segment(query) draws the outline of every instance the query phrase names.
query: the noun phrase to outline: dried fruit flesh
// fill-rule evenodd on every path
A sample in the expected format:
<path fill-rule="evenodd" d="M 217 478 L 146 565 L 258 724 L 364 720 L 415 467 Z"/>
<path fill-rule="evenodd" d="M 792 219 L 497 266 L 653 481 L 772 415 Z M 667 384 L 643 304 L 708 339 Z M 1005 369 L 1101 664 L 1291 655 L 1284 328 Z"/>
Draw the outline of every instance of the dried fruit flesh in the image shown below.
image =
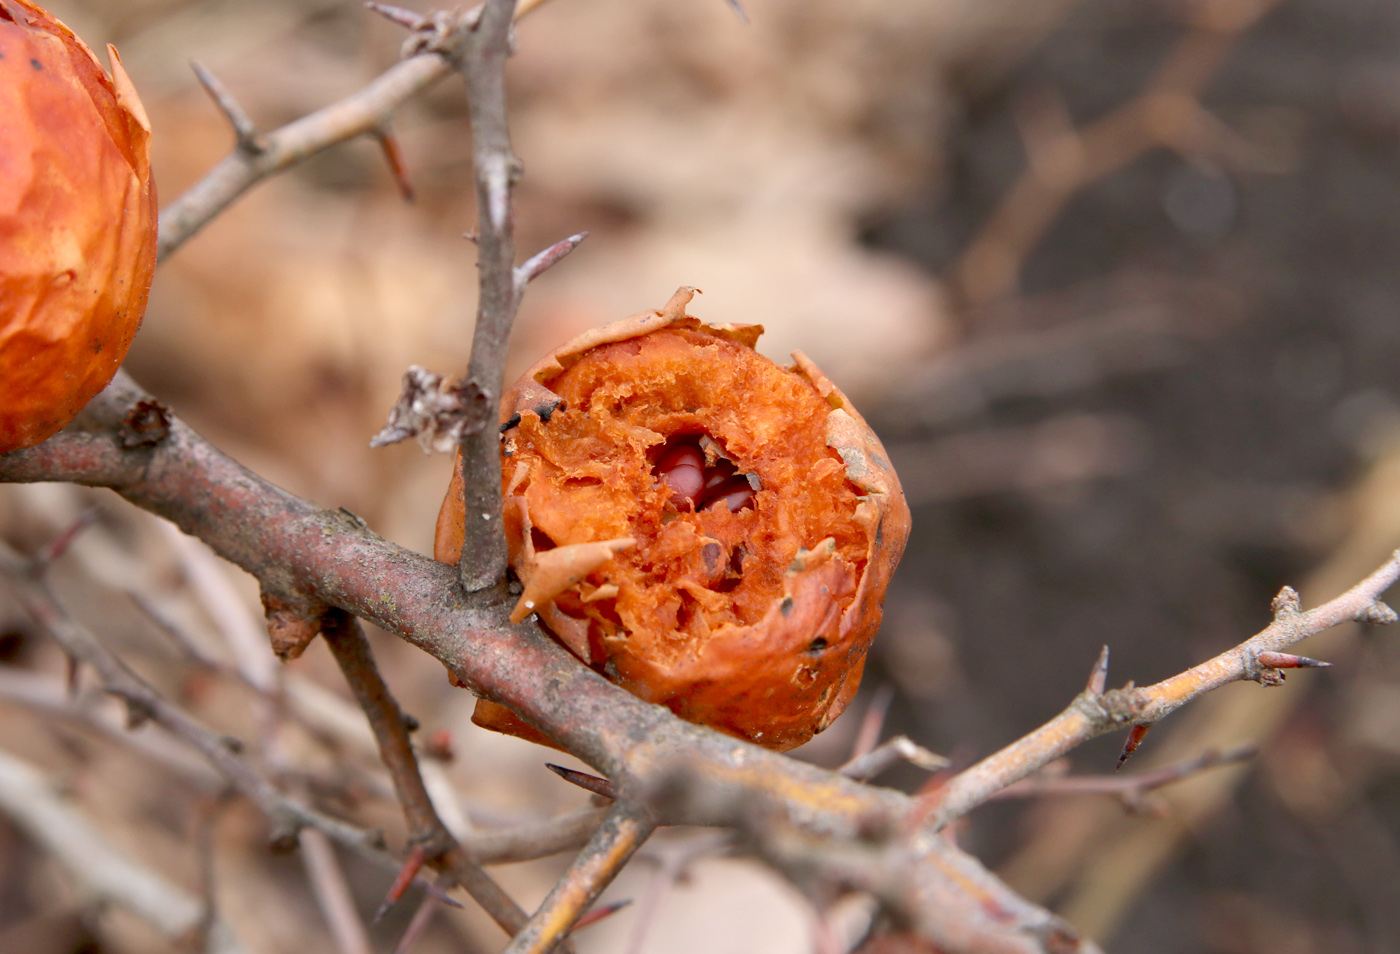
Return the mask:
<path fill-rule="evenodd" d="M 45 11 L 22 0 L 0 0 L 0 451 L 37 444 L 61 428 L 110 380 L 123 360 L 143 316 L 156 258 L 157 207 L 149 160 L 150 134 L 145 112 L 114 51 L 109 47 L 113 73 L 109 76 L 84 43 Z"/>
<path fill-rule="evenodd" d="M 752 349 L 761 327 L 705 326 L 683 313 L 691 292 L 683 289 L 663 312 L 638 315 L 566 345 L 527 374 L 503 401 L 505 515 L 512 565 L 526 584 L 524 609 L 538 613 L 543 625 L 581 660 L 643 699 L 665 705 L 680 716 L 780 750 L 805 742 L 838 715 L 855 691 L 870 640 L 878 627 L 884 590 L 908 532 L 908 509 L 874 435 L 835 388 L 801 355 L 795 368 L 781 368 Z M 438 523 L 437 558 L 455 562 L 461 542 L 461 484 L 454 480 Z M 478 710 L 478 722 L 529 736 L 528 728 L 502 707 L 485 702 Z"/>

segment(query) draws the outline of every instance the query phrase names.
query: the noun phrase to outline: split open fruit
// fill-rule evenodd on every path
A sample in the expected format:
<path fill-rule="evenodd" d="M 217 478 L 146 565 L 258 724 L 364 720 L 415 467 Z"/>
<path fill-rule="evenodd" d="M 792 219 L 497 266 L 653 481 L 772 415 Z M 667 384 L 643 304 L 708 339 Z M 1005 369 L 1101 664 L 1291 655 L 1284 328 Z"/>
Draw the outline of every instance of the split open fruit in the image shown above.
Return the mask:
<path fill-rule="evenodd" d="M 39 443 L 68 423 L 115 375 L 141 322 L 156 261 L 157 205 L 150 167 L 150 129 L 144 109 L 113 48 L 108 48 L 112 70 L 110 77 L 88 47 L 63 24 L 27 0 L 0 0 L 0 452 Z"/>
<path fill-rule="evenodd" d="M 643 699 L 667 706 L 679 716 L 778 750 L 804 743 L 838 716 L 857 690 L 867 650 L 879 626 L 883 596 L 909 532 L 909 510 L 879 441 L 842 393 L 800 352 L 791 368 L 780 367 L 753 350 L 762 326 L 706 325 L 684 314 L 694 289 L 681 288 L 663 310 L 643 313 L 584 334 L 540 361 L 504 396 L 501 409 L 505 521 L 512 567 L 525 587 L 514 619 L 535 612 L 546 629 L 582 662 Z M 463 504 L 460 463 L 438 518 L 436 558 L 456 563 L 462 544 Z M 541 741 L 541 734 L 503 706 L 481 699 L 474 717 L 478 724 Z"/>

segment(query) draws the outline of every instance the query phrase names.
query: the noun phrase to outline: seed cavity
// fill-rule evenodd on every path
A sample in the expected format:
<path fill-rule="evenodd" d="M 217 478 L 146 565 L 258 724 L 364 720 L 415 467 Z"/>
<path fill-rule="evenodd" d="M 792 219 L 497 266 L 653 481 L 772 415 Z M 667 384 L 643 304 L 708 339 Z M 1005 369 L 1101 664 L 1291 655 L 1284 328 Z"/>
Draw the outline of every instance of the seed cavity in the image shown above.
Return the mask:
<path fill-rule="evenodd" d="M 671 491 L 670 502 L 678 511 L 698 511 L 722 505 L 732 512 L 752 507 L 758 482 L 756 476 L 740 473 L 734 463 L 724 456 L 717 441 L 707 435 L 673 435 L 662 448 L 653 469 L 654 475 Z"/>

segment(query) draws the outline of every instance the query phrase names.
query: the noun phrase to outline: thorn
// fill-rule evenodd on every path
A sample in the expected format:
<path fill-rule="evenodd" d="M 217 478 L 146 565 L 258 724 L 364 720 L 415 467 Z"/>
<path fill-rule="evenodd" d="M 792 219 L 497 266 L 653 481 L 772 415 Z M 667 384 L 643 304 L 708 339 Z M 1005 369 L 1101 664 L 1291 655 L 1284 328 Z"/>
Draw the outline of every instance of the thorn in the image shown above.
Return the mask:
<path fill-rule="evenodd" d="M 1134 754 L 1151 728 L 1152 723 L 1133 726 L 1129 733 L 1115 768 L 1115 772 L 1119 771 L 1127 760 Z"/>
<path fill-rule="evenodd" d="M 65 529 L 41 549 L 33 558 L 34 568 L 39 571 L 64 554 L 81 532 L 93 524 L 100 514 L 99 507 L 93 506 L 85 510 Z"/>
<path fill-rule="evenodd" d="M 1109 663 L 1109 645 L 1104 645 L 1092 671 L 1085 690 L 1092 696 L 1101 696 L 1105 690 Z"/>
<path fill-rule="evenodd" d="M 400 900 L 423 866 L 426 860 L 426 853 L 422 845 L 415 845 L 409 852 L 395 879 L 372 919 L 372 923 L 378 923 L 387 911 Z"/>
<path fill-rule="evenodd" d="M 258 135 L 255 124 L 228 90 L 202 64 L 195 60 L 191 60 L 191 67 L 202 85 L 229 122 L 235 133 L 237 144 L 240 149 L 252 154 L 260 154 L 265 148 Z"/>
<path fill-rule="evenodd" d="M 583 231 L 550 246 L 529 259 L 515 270 L 515 279 L 518 286 L 522 287 L 532 281 L 549 268 L 561 260 L 582 242 L 589 233 Z"/>
<path fill-rule="evenodd" d="M 546 763 L 546 767 L 565 780 L 595 794 L 611 799 L 615 799 L 616 795 L 611 781 L 551 763 Z"/>
<path fill-rule="evenodd" d="M 1301 601 L 1298 592 L 1290 586 L 1284 586 L 1271 602 L 1271 610 L 1276 618 L 1289 615 L 1295 615 L 1300 611 Z"/>
<path fill-rule="evenodd" d="M 1376 600 L 1365 609 L 1357 618 L 1358 622 L 1384 625 L 1395 623 L 1400 617 L 1395 610 L 1380 600 Z"/>
<path fill-rule="evenodd" d="M 739 0 L 727 0 L 728 4 L 741 21 L 746 25 L 750 23 L 750 21 L 746 11 Z"/>
<path fill-rule="evenodd" d="M 1256 659 L 1261 666 L 1276 669 L 1307 668 L 1331 668 L 1331 663 L 1288 653 L 1265 651 L 1257 654 Z"/>
<path fill-rule="evenodd" d="M 380 130 L 374 133 L 402 198 L 407 202 L 413 202 L 415 197 L 414 189 L 408 175 L 403 155 L 396 138 L 391 132 Z"/>
<path fill-rule="evenodd" d="M 592 909 L 580 917 L 571 929 L 571 933 L 606 919 L 632 903 L 632 899 L 626 899 L 611 903 L 602 907 Z"/>
<path fill-rule="evenodd" d="M 368 9 L 396 24 L 410 30 L 417 30 L 422 27 L 425 19 L 421 14 L 401 7 L 371 1 L 364 4 Z"/>
<path fill-rule="evenodd" d="M 463 233 L 462 237 L 475 245 L 479 244 L 479 240 L 477 234 L 472 231 L 467 231 Z"/>

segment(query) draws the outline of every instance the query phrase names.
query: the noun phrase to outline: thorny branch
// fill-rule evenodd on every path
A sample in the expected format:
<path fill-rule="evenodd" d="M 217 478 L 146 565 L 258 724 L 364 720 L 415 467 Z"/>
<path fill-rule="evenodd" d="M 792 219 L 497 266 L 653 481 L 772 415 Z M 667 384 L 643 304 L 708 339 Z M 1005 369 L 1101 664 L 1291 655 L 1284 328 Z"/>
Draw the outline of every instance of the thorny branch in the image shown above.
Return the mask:
<path fill-rule="evenodd" d="M 159 223 L 158 258 L 163 261 L 253 186 L 310 158 L 331 147 L 363 135 L 380 135 L 397 108 L 451 73 L 453 68 L 441 51 L 450 49 L 474 27 L 477 9 L 442 21 L 419 21 L 414 27 L 437 27 L 445 33 L 426 44 L 418 44 L 412 55 L 390 68 L 359 91 L 271 132 L 259 133 L 233 95 L 202 66 L 195 66 L 195 73 L 233 126 L 236 148 L 199 181 L 162 210 Z M 541 4 L 544 0 L 526 0 L 518 5 L 516 16 L 522 16 Z"/>
<path fill-rule="evenodd" d="M 1275 622 L 1256 637 L 1177 677 L 1146 688 L 1085 693 L 1056 720 L 950 780 L 922 805 L 895 791 L 863 785 L 687 723 L 616 688 L 577 663 L 529 622 L 511 626 L 501 605 L 474 606 L 455 589 L 452 569 L 388 543 L 342 512 L 324 511 L 273 487 L 216 450 L 174 418 L 167 438 L 155 447 L 125 448 L 103 422 L 118 422 L 145 395 L 121 375 L 94 407 L 94 431 L 68 431 L 35 448 L 0 455 L 0 480 L 64 480 L 112 488 L 137 505 L 171 520 L 271 587 L 302 592 L 397 633 L 438 659 L 475 692 L 507 704 L 609 778 L 623 798 L 656 806 L 658 821 L 742 825 L 757 812 L 831 850 L 806 863 L 837 866 L 841 844 L 876 844 L 904 854 L 903 868 L 919 910 L 905 912 L 954 951 L 978 951 L 944 933 L 955 928 L 1004 938 L 1016 950 L 1043 952 L 1044 913 L 1027 905 L 984 872 L 948 885 L 946 866 L 977 871 L 975 863 L 932 832 L 1096 733 L 1161 717 L 1204 691 L 1257 675 L 1258 652 L 1277 651 L 1349 618 L 1385 619 L 1378 597 L 1400 574 L 1400 561 L 1393 559 L 1351 591 L 1312 611 L 1300 612 L 1285 599 Z M 668 799 L 678 780 L 684 780 L 685 798 Z"/>
<path fill-rule="evenodd" d="M 1091 738 L 1123 726 L 1152 724 L 1204 693 L 1243 679 L 1259 681 L 1267 670 L 1258 660 L 1261 653 L 1277 652 L 1342 623 L 1352 621 L 1387 623 L 1396 621 L 1396 613 L 1379 600 L 1381 595 L 1400 578 L 1400 550 L 1386 563 L 1346 593 L 1308 612 L 1300 612 L 1297 593 L 1286 587 L 1274 601 L 1275 619 L 1269 626 L 1245 642 L 1185 672 L 1151 686 L 1100 691 L 1102 667 L 1096 666 L 1089 686 L 1060 715 L 1028 735 L 955 776 L 927 798 L 928 822 L 934 830 L 967 813 L 997 792 L 1023 778 Z M 1280 681 L 1275 670 L 1262 682 L 1273 685 Z"/>
<path fill-rule="evenodd" d="M 1045 771 L 1019 781 L 997 792 L 993 797 L 999 799 L 1073 795 L 1106 795 L 1118 798 L 1130 809 L 1137 811 L 1148 807 L 1146 796 L 1157 789 L 1209 768 L 1234 764 L 1250 760 L 1257 754 L 1257 746 L 1248 745 L 1226 751 L 1208 750 L 1193 758 L 1135 775 L 1085 776 L 1067 776 L 1049 774 L 1059 763 L 1051 763 Z"/>
<path fill-rule="evenodd" d="M 113 488 L 141 508 L 167 518 L 258 578 L 266 590 L 303 593 L 306 599 L 342 609 L 398 634 L 440 660 L 473 692 L 507 704 L 611 780 L 623 799 L 650 804 L 681 779 L 693 779 L 696 794 L 657 814 L 661 823 L 736 823 L 732 805 L 770 812 L 825 842 L 866 841 L 873 831 L 902 843 L 913 802 L 899 792 L 865 785 L 676 719 L 666 709 L 643 702 L 583 667 L 531 623 L 509 624 L 508 607 L 486 600 L 478 607 L 457 587 L 454 569 L 384 541 L 344 511 L 324 511 L 267 483 L 215 449 L 172 415 L 169 434 L 157 445 L 126 449 L 116 435 L 121 421 L 146 395 L 122 373 L 89 408 L 90 431 L 69 430 L 37 447 L 0 455 L 0 481 L 61 480 Z M 920 919 L 963 930 L 975 921 L 979 933 L 1004 937 L 1010 950 L 1044 954 L 1038 932 L 1050 916 L 1020 900 L 990 875 L 943 884 L 946 873 L 919 858 L 941 857 L 951 846 L 930 854 L 921 848 L 907 873 L 919 886 Z M 957 865 L 978 866 L 972 858 L 959 858 Z M 970 949 L 949 943 L 951 952 Z"/>

